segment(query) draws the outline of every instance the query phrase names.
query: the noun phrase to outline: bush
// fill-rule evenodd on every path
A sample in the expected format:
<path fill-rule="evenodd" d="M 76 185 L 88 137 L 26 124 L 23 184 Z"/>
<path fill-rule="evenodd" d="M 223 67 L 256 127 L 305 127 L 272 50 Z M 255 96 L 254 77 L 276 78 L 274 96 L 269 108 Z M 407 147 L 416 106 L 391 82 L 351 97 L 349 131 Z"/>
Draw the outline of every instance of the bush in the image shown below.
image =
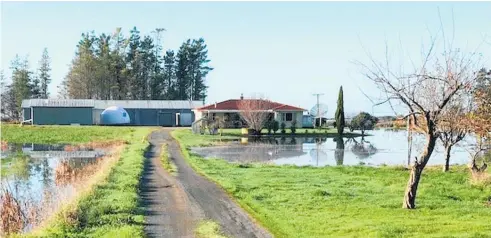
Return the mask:
<path fill-rule="evenodd" d="M 283 121 L 280 126 L 281 130 L 282 135 L 283 134 L 286 133 L 286 129 L 285 131 L 286 127 L 286 125 Z"/>
<path fill-rule="evenodd" d="M 295 120 L 291 122 L 291 127 L 290 125 L 291 133 L 294 134 L 295 134 L 296 130 L 296 121 Z"/>
<path fill-rule="evenodd" d="M 272 128 L 274 133 L 276 133 L 279 129 L 279 122 L 275 120 L 273 122 Z"/>
<path fill-rule="evenodd" d="M 271 132 L 273 129 L 273 122 L 271 121 L 267 121 L 265 124 L 265 126 L 268 132 L 268 134 L 271 134 Z"/>
<path fill-rule="evenodd" d="M 305 133 L 306 134 L 310 133 L 309 132 L 306 128 Z"/>

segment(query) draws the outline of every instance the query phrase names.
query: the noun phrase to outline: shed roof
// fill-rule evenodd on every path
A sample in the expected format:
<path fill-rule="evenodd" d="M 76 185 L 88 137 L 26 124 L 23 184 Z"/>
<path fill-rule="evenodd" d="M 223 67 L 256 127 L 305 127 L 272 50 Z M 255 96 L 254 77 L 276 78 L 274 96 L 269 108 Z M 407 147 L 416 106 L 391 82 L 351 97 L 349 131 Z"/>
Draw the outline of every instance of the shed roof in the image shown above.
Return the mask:
<path fill-rule="evenodd" d="M 94 107 L 97 109 L 105 109 L 111 106 L 118 106 L 124 108 L 130 108 L 137 109 L 135 108 L 156 109 L 163 109 L 161 108 L 170 109 L 193 109 L 199 107 L 203 105 L 202 101 L 175 100 L 96 100 Z"/>
<path fill-rule="evenodd" d="M 133 108 L 156 109 L 191 109 L 203 106 L 203 102 L 199 101 L 177 100 L 104 100 L 82 99 L 27 99 L 22 101 L 22 108 L 37 107 L 89 107 L 99 109 L 105 109 L 111 106 L 118 106 L 124 108 Z"/>
<path fill-rule="evenodd" d="M 27 99 L 22 101 L 21 107 L 23 108 L 36 107 L 94 107 L 94 101 L 96 100 L 88 99 Z"/>

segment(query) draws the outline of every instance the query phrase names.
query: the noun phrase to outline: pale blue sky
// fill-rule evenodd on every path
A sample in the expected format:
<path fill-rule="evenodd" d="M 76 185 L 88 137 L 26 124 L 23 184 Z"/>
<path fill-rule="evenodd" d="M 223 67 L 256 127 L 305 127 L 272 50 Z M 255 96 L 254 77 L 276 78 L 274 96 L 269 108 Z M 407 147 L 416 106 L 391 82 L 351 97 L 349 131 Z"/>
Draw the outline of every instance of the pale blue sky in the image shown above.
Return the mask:
<path fill-rule="evenodd" d="M 311 93 L 324 93 L 320 100 L 329 106 L 329 117 L 334 113 L 339 86 L 343 85 L 345 98 L 345 112 L 372 111 L 372 103 L 367 100 L 357 87 L 365 88 L 368 94 L 375 97 L 379 95 L 370 82 L 363 78 L 358 67 L 351 62 L 355 60 L 368 61 L 361 44 L 370 50 L 375 57 L 380 57 L 386 41 L 397 50 L 402 42 L 403 50 L 418 55 L 423 42 L 428 43 L 428 29 L 434 33 L 440 29 L 438 13 L 439 6 L 445 28 L 451 33 L 453 8 L 455 23 L 455 45 L 464 49 L 474 50 L 486 37 L 491 41 L 491 2 L 464 3 L 450 2 L 405 2 L 312 2 L 308 3 L 294 2 L 160 2 L 61 2 L 41 3 L 1 2 L 1 68 L 9 75 L 9 65 L 15 54 L 28 55 L 32 69 L 36 68 L 43 49 L 47 47 L 52 60 L 52 70 L 53 83 L 49 88 L 53 96 L 57 94 L 56 87 L 67 73 L 69 64 L 74 55 L 81 33 L 92 30 L 98 33 L 111 33 L 117 27 L 122 27 L 125 35 L 129 35 L 129 29 L 136 25 L 144 35 L 159 27 L 167 28 L 163 38 L 164 49 L 177 49 L 184 39 L 203 37 L 208 45 L 211 66 L 216 69 L 209 74 L 207 82 L 209 86 L 207 103 L 239 97 L 242 92 L 247 96 L 255 92 L 263 93 L 272 100 L 309 109 L 317 102 Z M 484 44 L 478 49 L 487 64 L 491 68 L 491 45 Z M 391 114 L 389 107 L 378 107 L 374 109 L 376 115 Z"/>

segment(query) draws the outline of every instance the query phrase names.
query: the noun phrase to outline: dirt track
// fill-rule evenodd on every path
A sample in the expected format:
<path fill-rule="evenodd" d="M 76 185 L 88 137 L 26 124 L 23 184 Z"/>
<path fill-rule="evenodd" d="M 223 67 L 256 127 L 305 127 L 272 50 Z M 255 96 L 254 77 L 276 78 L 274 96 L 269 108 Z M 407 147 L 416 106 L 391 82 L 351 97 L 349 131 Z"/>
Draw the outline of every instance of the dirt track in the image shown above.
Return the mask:
<path fill-rule="evenodd" d="M 141 194 L 145 211 L 145 234 L 150 237 L 193 237 L 194 229 L 199 221 L 205 219 L 212 220 L 220 224 L 222 231 L 229 237 L 272 237 L 267 231 L 255 224 L 249 216 L 236 204 L 230 198 L 223 190 L 214 183 L 199 175 L 187 164 L 182 156 L 178 143 L 170 135 L 171 128 L 153 132 L 149 137 L 151 146 L 146 155 L 145 167 L 141 185 Z M 176 164 L 178 171 L 176 178 L 163 169 L 159 160 L 160 148 L 163 143 L 167 143 L 171 160 Z"/>

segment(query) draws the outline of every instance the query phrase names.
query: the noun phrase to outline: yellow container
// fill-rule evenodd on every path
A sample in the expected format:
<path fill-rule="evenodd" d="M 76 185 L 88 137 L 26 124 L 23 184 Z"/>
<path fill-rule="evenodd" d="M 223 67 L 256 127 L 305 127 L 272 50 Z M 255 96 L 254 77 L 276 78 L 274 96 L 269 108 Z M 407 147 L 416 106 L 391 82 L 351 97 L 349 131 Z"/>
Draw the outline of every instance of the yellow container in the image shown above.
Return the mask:
<path fill-rule="evenodd" d="M 243 135 L 247 135 L 248 133 L 248 129 L 246 128 L 242 128 L 241 131 L 242 136 Z"/>
<path fill-rule="evenodd" d="M 248 138 L 247 137 L 243 137 L 242 139 L 241 137 L 241 144 L 247 144 L 248 142 Z"/>

